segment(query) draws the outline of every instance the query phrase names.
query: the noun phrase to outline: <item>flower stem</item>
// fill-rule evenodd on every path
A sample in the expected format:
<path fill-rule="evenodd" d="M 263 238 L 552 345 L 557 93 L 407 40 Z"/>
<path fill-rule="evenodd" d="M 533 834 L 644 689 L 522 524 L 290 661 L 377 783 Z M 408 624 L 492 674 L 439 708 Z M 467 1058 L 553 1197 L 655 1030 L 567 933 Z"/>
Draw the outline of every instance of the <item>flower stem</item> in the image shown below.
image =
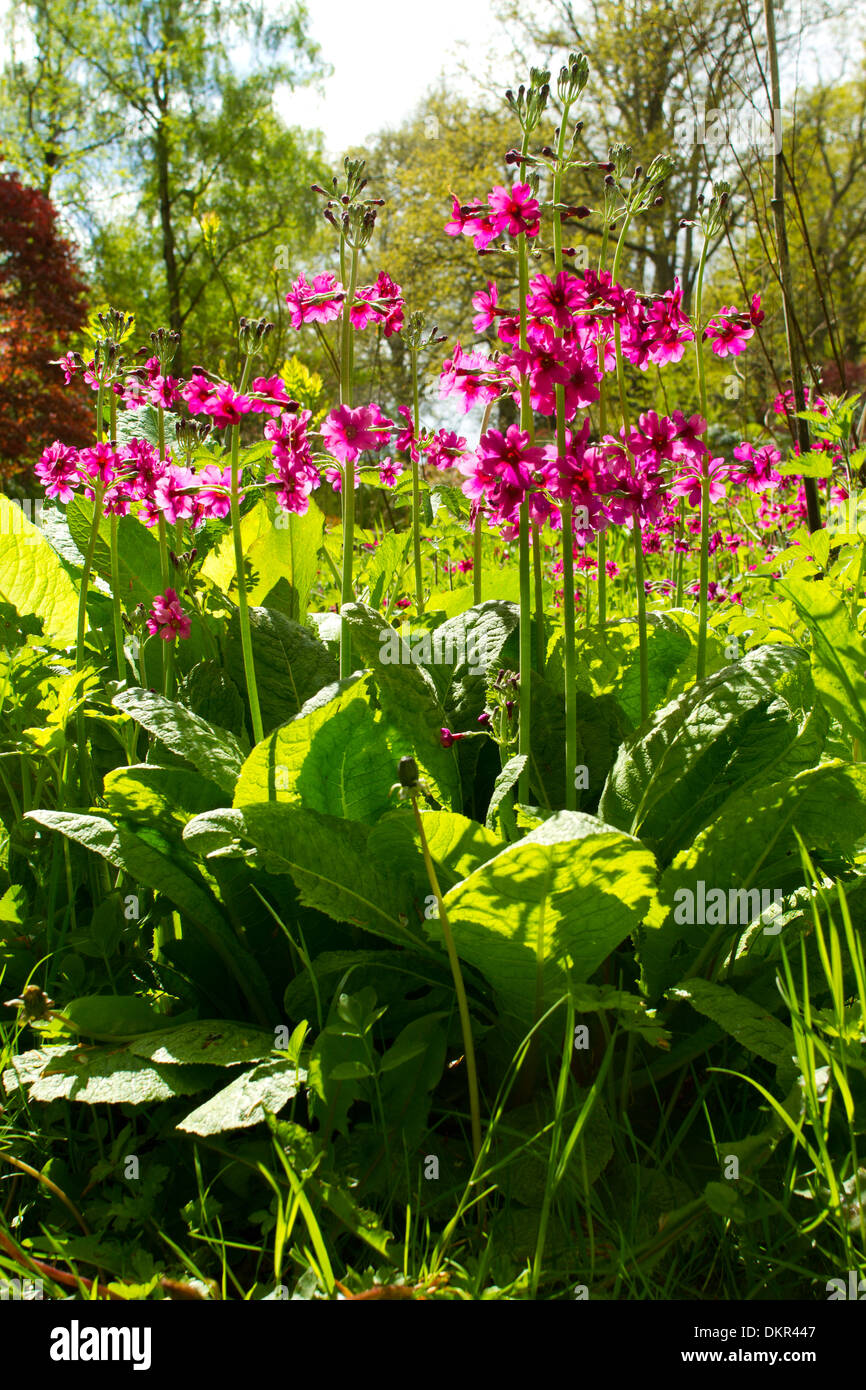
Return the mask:
<path fill-rule="evenodd" d="M 110 524 L 110 555 L 114 637 L 117 675 L 120 681 L 125 680 L 126 666 L 124 648 L 124 634 L 120 590 L 118 529 L 119 521 L 117 513 L 112 512 Z M 109 401 L 109 426 L 110 440 L 114 441 L 116 433 L 116 396 L 112 390 Z"/>
<path fill-rule="evenodd" d="M 483 513 L 479 505 L 474 524 L 473 537 L 473 602 L 476 606 L 482 602 L 482 555 L 483 535 L 482 531 L 483 519 Z"/>
<path fill-rule="evenodd" d="M 649 716 L 649 680 L 648 647 L 642 542 L 640 518 L 636 509 L 632 519 L 638 615 L 640 671 L 641 724 L 645 723 Z M 616 356 L 616 365 L 625 447 L 631 455 L 629 441 L 630 424 L 619 321 L 615 321 L 614 332 Z M 627 211 L 615 252 L 611 280 L 616 283 L 625 236 L 631 221 L 631 213 Z"/>
<path fill-rule="evenodd" d="M 635 516 L 632 530 L 633 540 L 637 594 L 639 635 L 640 639 L 640 683 L 641 723 L 645 723 L 649 716 L 649 677 L 645 587 L 641 528 L 637 517 Z"/>
<path fill-rule="evenodd" d="M 417 444 L 420 426 L 419 417 L 419 396 L 417 350 L 410 353 L 413 390 L 413 427 L 414 438 L 410 451 L 412 471 L 412 519 L 416 614 L 422 617 L 424 610 L 424 597 L 421 548 L 420 521 L 421 498 L 420 489 L 420 466 L 417 454 Z"/>
<path fill-rule="evenodd" d="M 347 460 L 342 470 L 343 543 L 341 593 L 341 606 L 353 602 L 353 568 L 355 505 L 355 480 L 354 461 Z M 348 291 L 343 309 L 341 348 L 340 399 L 342 405 L 352 407 L 352 327 L 350 312 L 354 298 L 358 265 L 358 247 L 353 247 Z M 351 650 L 351 635 L 348 620 L 344 616 L 341 620 L 340 660 L 340 677 L 344 678 L 351 674 L 352 663 Z M 341 245 L 341 262 L 345 262 L 345 251 Z"/>
<path fill-rule="evenodd" d="M 526 805 L 529 799 L 531 752 L 531 582 L 529 545 L 530 541 L 530 517 L 528 500 L 524 498 L 519 507 L 519 569 L 520 591 L 519 635 L 520 669 L 518 753 L 526 759 L 518 783 L 518 800 Z M 524 351 L 528 349 L 527 326 L 528 256 L 525 231 L 518 235 L 519 327 L 519 346 Z M 528 378 L 521 375 L 520 386 L 520 427 L 522 431 L 532 433 L 533 421 Z M 522 144 L 522 154 L 526 155 L 529 137 L 525 132 Z"/>
<path fill-rule="evenodd" d="M 482 1146 L 478 1081 L 475 1055 L 468 1004 L 460 963 L 427 840 L 416 794 L 412 794 L 411 799 L 429 883 L 436 900 L 438 919 L 441 924 L 457 998 L 466 1065 L 469 1094 L 473 1152 L 473 1156 L 476 1161 Z"/>
<path fill-rule="evenodd" d="M 160 554 L 160 565 L 163 594 L 170 586 L 170 573 L 168 552 L 166 520 L 161 514 L 158 520 L 158 538 Z M 169 642 L 162 642 L 163 694 L 167 697 L 172 693 L 173 679 L 173 644 Z M 166 457 L 164 409 L 159 405 L 157 409 L 159 460 L 163 461 Z"/>
<path fill-rule="evenodd" d="M 573 502 L 569 496 L 561 505 L 561 533 L 563 576 L 563 630 L 565 729 L 565 780 L 566 810 L 577 810 L 577 792 L 575 784 L 577 752 L 574 551 Z M 556 276 L 563 272 L 562 223 L 557 207 L 562 201 L 566 138 L 570 104 L 565 102 L 561 115 L 557 143 L 553 195 L 554 208 L 553 227 L 554 267 Z M 566 431 L 564 386 L 557 382 L 555 389 L 557 456 L 563 458 L 566 452 Z M 557 326 L 555 335 L 560 338 L 565 330 Z"/>
<path fill-rule="evenodd" d="M 706 674 L 707 627 L 708 619 L 709 543 L 710 481 L 710 456 L 708 448 L 702 460 L 701 483 L 701 517 L 699 615 L 699 625 L 697 645 L 697 680 L 703 680 Z M 707 392 L 703 349 L 702 300 L 704 272 L 708 248 L 708 237 L 704 236 L 695 291 L 695 335 L 697 376 L 701 414 L 707 419 Z"/>
<path fill-rule="evenodd" d="M 246 686 L 251 718 L 254 744 L 260 743 L 264 736 L 255 672 L 244 567 L 243 542 L 241 532 L 239 485 L 240 478 L 239 459 L 240 423 L 232 425 L 230 512 L 234 546 L 236 576 L 238 592 L 238 613 Z M 246 388 L 252 357 L 248 354 L 244 363 L 239 389 L 241 395 Z"/>

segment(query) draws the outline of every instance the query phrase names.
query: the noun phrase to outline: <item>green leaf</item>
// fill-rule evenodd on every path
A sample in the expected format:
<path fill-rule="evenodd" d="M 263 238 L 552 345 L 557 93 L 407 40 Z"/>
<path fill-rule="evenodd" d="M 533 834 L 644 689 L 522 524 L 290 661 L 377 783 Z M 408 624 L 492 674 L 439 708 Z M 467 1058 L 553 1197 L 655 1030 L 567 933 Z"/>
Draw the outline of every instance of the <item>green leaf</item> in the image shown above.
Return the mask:
<path fill-rule="evenodd" d="M 728 1034 L 751 1052 L 776 1066 L 789 1063 L 797 1054 L 796 1042 L 790 1029 L 749 998 L 739 994 L 729 987 L 716 984 L 704 979 L 696 979 L 681 983 L 669 992 L 671 997 L 688 1001 L 696 1011 L 719 1025 Z"/>
<path fill-rule="evenodd" d="M 763 787 L 743 789 L 727 801 L 718 816 L 697 835 L 692 845 L 678 854 L 661 878 L 661 891 L 666 901 L 674 904 L 662 927 L 641 937 L 639 950 L 645 986 L 653 997 L 680 978 L 701 953 L 708 940 L 727 924 L 727 939 L 738 936 L 758 913 L 753 913 L 747 899 L 742 899 L 749 921 L 728 919 L 741 917 L 740 898 L 731 899 L 731 894 L 783 891 L 791 881 L 801 882 L 797 833 L 810 851 L 845 852 L 866 833 L 866 766 L 833 761 Z M 699 882 L 708 890 L 719 889 L 726 897 L 722 922 L 684 922 L 689 904 L 699 902 Z"/>
<path fill-rule="evenodd" d="M 498 810 L 504 799 L 517 784 L 527 760 L 526 755 L 515 755 L 507 761 L 496 778 L 487 811 L 486 824 L 488 829 L 495 830 L 498 817 Z"/>
<path fill-rule="evenodd" d="M 318 573 L 318 552 L 323 540 L 324 516 L 314 500 L 303 516 L 285 513 L 279 509 L 274 499 L 261 499 L 241 518 L 241 535 L 247 575 L 247 596 L 249 605 L 280 610 L 287 618 L 302 622 L 306 615 L 307 603 Z M 201 571 L 203 577 L 210 580 L 221 593 L 237 601 L 236 566 L 232 531 L 228 530 L 218 545 L 207 556 Z"/>
<path fill-rule="evenodd" d="M 214 1073 L 207 1067 L 184 1068 L 158 1066 L 123 1051 L 101 1049 L 83 1053 L 79 1050 L 52 1063 L 30 1087 L 29 1100 L 46 1103 L 62 1099 L 91 1104 L 146 1104 L 192 1094 L 211 1085 Z"/>
<path fill-rule="evenodd" d="M 188 768 L 168 767 L 147 763 L 113 768 L 104 777 L 104 795 L 109 811 L 114 815 L 157 828 L 169 835 L 176 829 L 181 829 L 192 818 L 220 805 L 224 798 L 215 783 Z"/>
<path fill-rule="evenodd" d="M 130 1044 L 128 1051 L 158 1064 L 187 1065 L 199 1063 L 222 1067 L 262 1062 L 270 1058 L 274 1048 L 274 1035 L 248 1025 L 222 1020 L 196 1020 L 166 1029 L 164 1017 L 154 1031 Z"/>
<path fill-rule="evenodd" d="M 59 647 L 70 647 L 75 640 L 77 629 L 78 598 L 76 588 L 60 559 L 41 533 L 40 529 L 28 520 L 21 509 L 4 496 L 0 496 L 0 602 L 11 604 L 23 620 L 33 614 L 41 620 L 44 638 Z"/>
<path fill-rule="evenodd" d="M 696 685 L 655 714 L 647 727 L 626 741 L 607 780 L 599 806 L 599 816 L 637 836 L 654 849 L 663 864 L 683 845 L 687 844 L 735 790 L 774 775 L 812 765 L 820 755 L 820 739 L 810 715 L 815 698 L 806 655 L 793 647 L 779 644 L 760 647 Z"/>
<path fill-rule="evenodd" d="M 459 955 L 486 976 L 498 994 L 503 1009 L 525 1027 L 568 990 L 569 982 L 584 983 L 616 947 L 645 920 L 658 921 L 655 862 L 650 852 L 636 840 L 591 817 L 563 811 L 483 865 L 445 895 L 444 904 Z M 434 920 L 426 924 L 428 933 L 442 939 L 441 926 Z"/>
<path fill-rule="evenodd" d="M 150 608 L 154 595 L 163 591 L 159 544 L 154 534 L 132 515 L 118 517 L 118 561 L 120 582 L 119 593 L 125 607 L 129 612 L 140 602 Z M 93 520 L 93 501 L 77 494 L 67 506 L 66 517 L 71 536 L 83 556 L 87 552 Z M 98 537 L 93 556 L 93 568 L 106 582 L 111 579 L 110 519 L 105 514 L 99 521 Z"/>
<path fill-rule="evenodd" d="M 216 661 L 208 659 L 200 662 L 190 670 L 179 690 L 179 694 L 184 704 L 209 724 L 228 731 L 241 741 L 244 737 L 245 705 L 237 684 Z"/>
<path fill-rule="evenodd" d="M 291 874 L 304 905 L 316 908 L 339 921 L 352 923 L 402 945 L 409 941 L 425 950 L 425 942 L 409 928 L 410 913 L 414 913 L 410 886 L 402 876 L 390 875 L 369 853 L 370 828 L 356 821 L 338 820 L 304 808 L 271 802 L 243 806 L 244 836 L 266 853 L 266 865 L 270 872 Z"/>
<path fill-rule="evenodd" d="M 267 978 L 253 956 L 240 942 L 224 918 L 215 900 L 201 882 L 193 861 L 187 855 L 185 867 L 177 861 L 183 853 L 180 845 L 169 847 L 156 832 L 132 829 L 122 822 L 115 826 L 108 818 L 77 813 L 39 811 L 28 813 L 28 818 L 49 829 L 55 830 L 127 871 L 135 881 L 155 891 L 164 893 L 198 927 L 210 948 L 218 955 L 235 979 L 261 1021 L 268 1021 L 272 1004 Z"/>
<path fill-rule="evenodd" d="M 234 736 L 225 730 L 215 728 L 181 704 L 150 691 L 135 687 L 114 695 L 113 705 L 134 719 L 178 756 L 195 767 L 227 794 L 232 795 L 242 764 L 242 752 Z"/>
<path fill-rule="evenodd" d="M 287 1061 L 277 1061 L 260 1065 L 236 1078 L 226 1087 L 187 1116 L 176 1126 L 179 1130 L 201 1136 L 209 1136 L 227 1131 L 248 1128 L 265 1121 L 265 1110 L 276 1114 L 296 1095 L 300 1087 L 306 1080 L 306 1072 Z"/>
<path fill-rule="evenodd" d="M 458 809 L 461 799 L 456 758 L 451 750 L 442 747 L 441 730 L 445 723 L 445 716 L 434 682 L 422 664 L 414 659 L 416 636 L 421 647 L 429 634 L 422 632 L 414 636 L 407 648 L 393 628 L 376 612 L 362 604 L 346 604 L 340 610 L 351 632 L 353 660 L 364 664 L 373 673 L 382 721 L 387 727 L 390 746 L 398 757 L 413 755 L 437 800 L 450 809 Z M 432 656 L 434 638 L 430 637 Z"/>
<path fill-rule="evenodd" d="M 813 644 L 811 657 L 814 682 L 826 707 L 853 737 L 861 740 L 866 734 L 866 642 L 852 622 L 848 607 L 828 581 L 790 576 L 777 582 L 776 588 L 791 601 L 812 635 Z"/>
<path fill-rule="evenodd" d="M 381 705 L 373 674 L 348 679 L 321 692 L 301 713 L 263 740 L 252 752 L 243 766 L 233 801 L 236 807 L 268 800 L 304 806 L 319 813 L 372 824 L 394 806 L 391 791 L 401 756 L 414 755 L 438 800 L 447 798 L 430 764 L 434 761 L 437 773 L 443 764 L 452 778 L 456 778 L 453 756 L 436 743 L 440 758 L 431 759 L 429 738 L 414 736 L 415 725 L 407 718 L 405 730 L 397 728 Z"/>
<path fill-rule="evenodd" d="M 499 836 L 476 822 L 451 812 L 423 811 L 421 815 L 424 831 L 439 883 L 443 892 L 470 875 L 475 869 L 501 851 L 504 843 Z M 368 842 L 368 851 L 378 864 L 387 864 L 392 871 L 411 878 L 415 890 L 422 898 L 432 893 L 426 871 L 419 833 L 413 816 L 407 808 L 389 814 L 380 819 L 371 832 Z"/>
<path fill-rule="evenodd" d="M 105 996 L 78 997 L 61 1010 L 79 1032 L 90 1037 L 104 1037 L 131 1038 L 140 1033 L 165 1027 L 166 1018 L 143 999 L 137 996 Z"/>
<path fill-rule="evenodd" d="M 446 716 L 447 727 L 463 731 L 477 725 L 477 719 L 485 707 L 487 683 L 501 666 L 516 668 L 518 664 L 517 636 L 520 609 L 515 604 L 494 600 L 473 607 L 441 624 L 431 641 L 431 660 L 425 664 L 434 682 Z"/>
<path fill-rule="evenodd" d="M 629 618 L 606 623 L 604 629 L 582 628 L 576 633 L 577 688 L 593 696 L 614 696 L 632 728 L 641 724 L 640 669 L 640 637 L 638 624 Z M 650 611 L 647 615 L 650 708 L 655 709 L 681 692 L 693 681 L 696 657 L 697 627 L 695 616 L 683 609 L 663 614 Z M 722 645 L 711 632 L 708 639 L 708 670 L 711 674 L 722 662 Z M 556 643 L 554 654 L 561 666 L 561 637 Z"/>
<path fill-rule="evenodd" d="M 253 656 L 263 725 L 266 733 L 298 714 L 304 704 L 322 688 L 338 678 L 338 663 L 334 656 L 312 631 L 275 610 L 262 607 L 252 607 L 249 611 Z M 229 622 L 225 643 L 227 670 L 238 689 L 246 690 L 243 654 L 238 617 L 235 613 Z"/>

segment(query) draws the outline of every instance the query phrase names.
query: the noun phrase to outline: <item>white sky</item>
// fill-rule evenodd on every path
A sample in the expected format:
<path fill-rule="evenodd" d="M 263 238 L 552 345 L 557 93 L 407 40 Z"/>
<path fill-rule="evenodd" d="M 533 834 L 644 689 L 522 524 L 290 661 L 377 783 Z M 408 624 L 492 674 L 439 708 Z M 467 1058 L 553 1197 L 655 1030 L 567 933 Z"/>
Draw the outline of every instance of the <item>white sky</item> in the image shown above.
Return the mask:
<path fill-rule="evenodd" d="M 495 42 L 501 52 L 504 46 L 502 28 L 494 22 L 492 0 L 367 0 L 308 0 L 311 36 L 320 44 L 322 57 L 334 70 L 318 92 L 313 88 L 281 91 L 275 106 L 288 124 L 322 129 L 328 156 L 338 156 L 348 146 L 360 144 L 383 127 L 400 125 L 444 71 L 451 87 L 469 84 L 459 71 L 461 63 L 482 63 Z M 516 75 L 503 69 L 503 90 Z"/>

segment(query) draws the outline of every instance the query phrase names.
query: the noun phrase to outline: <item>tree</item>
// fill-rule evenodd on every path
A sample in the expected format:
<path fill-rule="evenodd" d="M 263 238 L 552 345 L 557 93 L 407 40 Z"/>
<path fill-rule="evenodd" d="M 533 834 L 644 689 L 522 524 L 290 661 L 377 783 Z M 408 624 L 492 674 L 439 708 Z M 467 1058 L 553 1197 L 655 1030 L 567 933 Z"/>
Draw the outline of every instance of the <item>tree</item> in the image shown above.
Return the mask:
<path fill-rule="evenodd" d="M 58 438 L 69 444 L 84 445 L 92 436 L 92 408 L 77 390 L 64 388 L 61 370 L 50 361 L 61 356 L 69 336 L 81 329 L 86 318 L 85 289 L 70 243 L 58 234 L 57 213 L 48 198 L 38 190 L 24 186 L 16 174 L 0 174 L 0 465 L 6 477 L 24 473 L 44 447 Z"/>
<path fill-rule="evenodd" d="M 307 237 L 314 213 L 307 185 L 321 174 L 316 141 L 288 129 L 272 109 L 275 89 L 305 83 L 320 70 L 316 48 L 306 36 L 306 12 L 300 3 L 277 13 L 272 0 L 33 0 L 19 0 L 36 46 L 36 57 L 11 67 L 0 132 L 35 167 L 54 167 L 54 186 L 69 197 L 96 265 L 94 279 L 101 295 L 136 311 L 141 328 L 163 323 L 184 337 L 176 370 L 209 351 L 229 352 L 237 315 L 269 307 L 276 248 Z M 25 99 L 33 110 L 24 124 L 13 113 Z M 83 129 L 76 129 L 69 113 L 83 113 Z"/>

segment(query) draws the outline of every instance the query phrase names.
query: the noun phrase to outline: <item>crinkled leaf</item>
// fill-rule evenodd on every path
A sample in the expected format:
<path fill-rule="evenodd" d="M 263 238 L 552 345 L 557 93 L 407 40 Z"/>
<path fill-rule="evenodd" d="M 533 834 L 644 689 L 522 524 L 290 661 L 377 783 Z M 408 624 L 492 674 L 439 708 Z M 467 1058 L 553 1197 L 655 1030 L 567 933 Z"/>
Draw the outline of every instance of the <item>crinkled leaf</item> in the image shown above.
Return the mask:
<path fill-rule="evenodd" d="M 234 736 L 226 730 L 215 728 L 181 704 L 151 691 L 136 687 L 120 692 L 114 696 L 112 703 L 139 723 L 178 756 L 209 778 L 224 792 L 231 796 L 242 765 L 242 752 Z"/>
<path fill-rule="evenodd" d="M 607 780 L 599 806 L 599 816 L 639 837 L 654 849 L 664 864 L 706 824 L 734 791 L 783 772 L 794 772 L 818 760 L 810 717 L 814 696 L 807 656 L 794 647 L 779 644 L 761 647 L 696 685 L 654 715 L 646 728 L 626 741 Z"/>
<path fill-rule="evenodd" d="M 615 947 L 646 920 L 657 922 L 656 867 L 652 854 L 638 841 L 584 814 L 561 812 L 483 865 L 444 896 L 444 902 L 459 956 L 477 968 L 493 984 L 504 1010 L 525 1026 L 567 991 L 569 980 L 585 982 Z M 428 933 L 442 940 L 442 928 L 434 919 L 425 925 Z"/>
<path fill-rule="evenodd" d="M 260 1065 L 236 1078 L 226 1087 L 184 1118 L 176 1127 L 183 1132 L 205 1136 L 251 1127 L 266 1120 L 265 1112 L 278 1113 L 297 1093 L 299 1088 L 306 1080 L 306 1072 L 288 1061 L 283 1060 Z"/>
<path fill-rule="evenodd" d="M 25 516 L 21 508 L 4 496 L 0 496 L 0 601 L 9 604 L 25 619 L 32 614 L 41 620 L 44 637 L 62 648 L 74 643 L 77 629 L 78 597 L 76 588 L 61 560 L 36 526 Z"/>
<path fill-rule="evenodd" d="M 776 1066 L 788 1063 L 798 1054 L 792 1030 L 752 1000 L 729 987 L 699 978 L 681 983 L 670 991 L 671 997 L 688 1001 L 696 1011 L 715 1022 L 739 1043 L 751 1052 Z"/>

